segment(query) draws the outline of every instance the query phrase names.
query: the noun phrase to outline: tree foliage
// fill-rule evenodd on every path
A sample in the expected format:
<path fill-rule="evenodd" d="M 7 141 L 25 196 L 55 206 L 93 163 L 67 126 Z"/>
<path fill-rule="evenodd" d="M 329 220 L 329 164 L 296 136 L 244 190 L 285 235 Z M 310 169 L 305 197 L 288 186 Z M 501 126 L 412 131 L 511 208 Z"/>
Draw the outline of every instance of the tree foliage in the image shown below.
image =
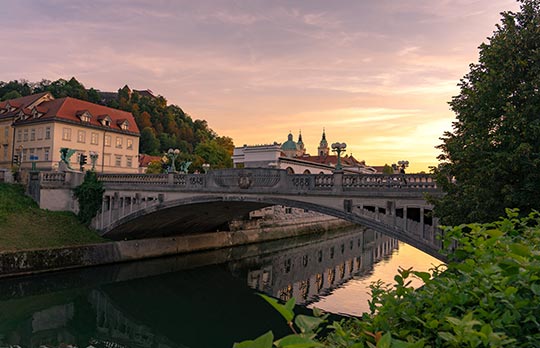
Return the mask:
<path fill-rule="evenodd" d="M 504 207 L 518 207 L 525 215 L 533 209 L 540 209 L 540 111 L 540 2 L 536 0 L 522 0 L 520 13 L 505 12 L 499 25 L 488 43 L 483 43 L 479 48 L 479 62 L 470 66 L 470 72 L 458 83 L 462 91 L 450 101 L 451 109 L 455 112 L 457 120 L 453 124 L 453 132 L 445 132 L 439 147 L 443 151 L 439 158 L 441 164 L 435 170 L 439 184 L 447 194 L 442 199 L 435 201 L 435 213 L 444 225 L 454 225 L 462 223 L 491 221 L 504 214 Z"/>
<path fill-rule="evenodd" d="M 95 171 L 87 171 L 83 183 L 74 189 L 74 194 L 78 201 L 79 205 L 78 219 L 84 224 L 88 225 L 97 214 L 102 204 L 102 199 L 104 191 L 103 185 L 97 178 Z"/>

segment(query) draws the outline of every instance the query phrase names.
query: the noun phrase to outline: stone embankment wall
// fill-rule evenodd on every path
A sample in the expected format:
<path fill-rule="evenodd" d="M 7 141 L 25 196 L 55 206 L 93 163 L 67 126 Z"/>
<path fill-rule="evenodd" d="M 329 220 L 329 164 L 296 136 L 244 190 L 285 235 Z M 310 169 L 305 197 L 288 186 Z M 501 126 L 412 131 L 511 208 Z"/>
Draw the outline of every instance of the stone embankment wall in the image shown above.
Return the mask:
<path fill-rule="evenodd" d="M 292 237 L 310 233 L 323 232 L 351 226 L 348 222 L 337 219 L 326 219 L 328 220 L 308 223 L 291 224 L 284 226 L 263 227 L 254 229 L 229 232 L 218 232 L 162 238 L 111 242 L 89 245 L 47 249 L 41 249 L 0 253 L 0 277 L 23 275 L 74 268 L 132 261 L 198 251 L 209 250 Z"/>

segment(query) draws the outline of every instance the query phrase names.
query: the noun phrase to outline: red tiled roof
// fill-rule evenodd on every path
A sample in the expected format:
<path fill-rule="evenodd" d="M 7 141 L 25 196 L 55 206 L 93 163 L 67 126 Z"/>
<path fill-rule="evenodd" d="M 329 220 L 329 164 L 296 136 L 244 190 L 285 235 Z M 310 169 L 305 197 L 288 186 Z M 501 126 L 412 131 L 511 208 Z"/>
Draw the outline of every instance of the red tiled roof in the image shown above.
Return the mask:
<path fill-rule="evenodd" d="M 161 161 L 161 157 L 159 156 L 152 156 L 144 154 L 140 154 L 139 157 L 139 167 L 148 167 L 149 163 L 153 162 L 154 161 Z"/>
<path fill-rule="evenodd" d="M 139 130 L 132 114 L 128 112 L 111 108 L 81 100 L 69 97 L 68 97 L 42 102 L 39 106 L 48 110 L 37 120 L 50 119 L 62 119 L 78 123 L 82 123 L 78 115 L 87 110 L 92 116 L 89 123 L 94 126 L 101 127 L 105 127 L 98 121 L 107 114 L 111 119 L 112 122 L 108 128 L 119 131 L 123 131 L 117 122 L 120 120 L 128 120 L 129 126 L 127 131 L 134 133 L 139 133 Z M 31 122 L 37 119 L 28 119 L 28 120 L 18 122 Z"/>
<path fill-rule="evenodd" d="M 39 99 L 48 94 L 50 93 L 48 92 L 44 92 L 36 94 L 35 94 L 12 99 L 6 101 L 0 102 L 0 108 L 4 108 L 8 101 L 11 106 L 26 108 L 35 102 Z"/>

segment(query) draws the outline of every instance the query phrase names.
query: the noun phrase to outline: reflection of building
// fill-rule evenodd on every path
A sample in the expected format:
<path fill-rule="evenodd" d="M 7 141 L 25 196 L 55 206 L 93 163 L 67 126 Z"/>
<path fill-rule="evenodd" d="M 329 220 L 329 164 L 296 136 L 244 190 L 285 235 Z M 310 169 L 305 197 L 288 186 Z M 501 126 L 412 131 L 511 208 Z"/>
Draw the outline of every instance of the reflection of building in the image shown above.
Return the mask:
<path fill-rule="evenodd" d="M 305 173 L 309 174 L 330 173 L 334 170 L 337 163 L 337 155 L 331 155 L 325 131 L 323 131 L 320 143 L 317 151 L 317 155 L 313 156 L 306 153 L 306 149 L 300 133 L 297 142 L 293 141 L 293 134 L 289 132 L 287 140 L 281 145 L 275 142 L 273 144 L 261 145 L 257 145 L 238 147 L 234 149 L 233 157 L 233 163 L 235 168 L 248 167 L 273 167 L 283 169 L 287 169 L 289 172 L 298 174 Z M 377 173 L 375 169 L 366 165 L 364 161 L 359 161 L 351 155 L 345 155 L 341 160 L 345 171 L 351 173 L 361 173 L 370 174 Z"/>
<path fill-rule="evenodd" d="M 257 258 L 256 262 L 250 266 L 247 272 L 248 286 L 286 301 L 294 296 L 299 304 L 307 304 L 315 300 L 318 296 L 326 293 L 355 276 L 363 274 L 372 270 L 374 263 L 391 254 L 398 246 L 398 240 L 386 236 L 372 230 L 366 230 L 362 233 L 356 232 L 332 239 L 295 247 L 279 253 Z"/>
<path fill-rule="evenodd" d="M 88 155 L 86 169 L 90 168 L 90 152 L 97 153 L 96 171 L 105 172 L 129 172 L 133 173 L 138 172 L 139 130 L 131 113 L 68 97 L 56 99 L 48 92 L 41 93 L 0 102 L 0 168 L 11 168 L 15 155 L 22 161 L 22 168 L 31 168 L 31 161 L 36 163 L 37 168 L 47 170 L 54 169 L 60 160 L 60 149 L 64 147 L 75 150 L 77 154 L 71 157 L 72 168 L 78 169 L 78 156 L 82 154 Z"/>

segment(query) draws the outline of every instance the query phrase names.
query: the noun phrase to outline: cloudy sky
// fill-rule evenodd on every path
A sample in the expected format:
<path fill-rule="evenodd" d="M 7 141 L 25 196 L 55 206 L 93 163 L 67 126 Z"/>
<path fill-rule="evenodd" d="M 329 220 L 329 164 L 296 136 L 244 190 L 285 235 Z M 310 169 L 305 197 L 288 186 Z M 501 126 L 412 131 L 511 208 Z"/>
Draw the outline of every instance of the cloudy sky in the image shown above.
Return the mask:
<path fill-rule="evenodd" d="M 150 89 L 181 107 L 194 118 L 205 119 L 218 134 L 231 136 L 237 146 L 285 141 L 290 130 L 297 139 L 300 129 L 309 152 L 315 154 L 324 126 L 329 142 L 347 142 L 349 153 L 373 166 L 405 159 L 411 161 L 411 171 L 427 170 L 428 166 L 435 165 L 442 132 L 450 129 L 454 116 L 446 103 L 459 92 L 456 84 L 468 70 L 468 64 L 477 61 L 479 44 L 494 32 L 501 11 L 518 9 L 517 2 L 510 0 L 308 0 L 299 1 L 239 0 L 192 1 L 138 0 L 95 1 L 86 0 L 0 0 L 0 80 L 27 79 L 31 81 L 75 77 L 86 86 L 105 91 L 114 91 L 126 84 L 135 89 Z"/>

